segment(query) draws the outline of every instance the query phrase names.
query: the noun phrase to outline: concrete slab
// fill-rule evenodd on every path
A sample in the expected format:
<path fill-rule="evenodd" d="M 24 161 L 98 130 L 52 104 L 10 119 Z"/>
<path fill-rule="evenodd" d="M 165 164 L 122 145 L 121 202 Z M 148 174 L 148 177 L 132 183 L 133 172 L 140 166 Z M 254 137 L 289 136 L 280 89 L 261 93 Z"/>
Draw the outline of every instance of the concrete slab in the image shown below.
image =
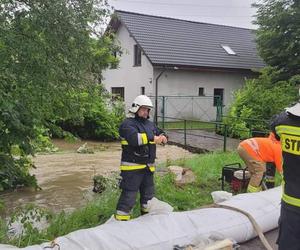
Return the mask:
<path fill-rule="evenodd" d="M 259 238 L 258 237 L 256 238 L 241 244 L 240 250 L 265 250 L 265 248 Z M 276 242 L 278 235 L 278 229 L 276 229 L 264 234 L 266 235 L 265 236 L 271 246 L 274 250 L 278 250 L 278 246 L 277 246 Z"/>
<path fill-rule="evenodd" d="M 224 148 L 224 136 L 216 134 L 216 133 L 203 130 L 188 130 L 186 134 L 186 144 L 189 146 L 200 149 L 208 151 L 222 151 Z M 182 145 L 185 145 L 184 130 L 167 130 L 166 132 L 169 137 L 169 141 Z M 226 137 L 226 150 L 236 150 L 237 147 L 240 141 L 241 140 L 237 139 Z"/>

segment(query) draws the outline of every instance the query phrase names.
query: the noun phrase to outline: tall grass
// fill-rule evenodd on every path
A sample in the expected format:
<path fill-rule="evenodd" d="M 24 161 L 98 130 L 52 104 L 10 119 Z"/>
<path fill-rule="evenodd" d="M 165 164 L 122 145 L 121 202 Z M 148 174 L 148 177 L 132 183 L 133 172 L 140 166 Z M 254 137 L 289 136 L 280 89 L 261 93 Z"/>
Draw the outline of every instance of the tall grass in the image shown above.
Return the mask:
<path fill-rule="evenodd" d="M 212 199 L 210 193 L 213 191 L 221 189 L 221 182 L 218 180 L 221 176 L 221 170 L 224 165 L 236 162 L 241 162 L 241 161 L 237 154 L 233 152 L 223 153 L 211 153 L 202 155 L 198 155 L 188 159 L 176 161 L 172 163 L 168 163 L 168 165 L 178 165 L 192 169 L 192 170 L 196 176 L 196 182 L 182 187 L 177 187 L 174 183 L 173 178 L 169 175 L 156 178 L 156 184 L 157 198 L 167 202 L 174 207 L 175 211 L 181 211 L 193 209 L 203 205 L 212 203 Z"/>

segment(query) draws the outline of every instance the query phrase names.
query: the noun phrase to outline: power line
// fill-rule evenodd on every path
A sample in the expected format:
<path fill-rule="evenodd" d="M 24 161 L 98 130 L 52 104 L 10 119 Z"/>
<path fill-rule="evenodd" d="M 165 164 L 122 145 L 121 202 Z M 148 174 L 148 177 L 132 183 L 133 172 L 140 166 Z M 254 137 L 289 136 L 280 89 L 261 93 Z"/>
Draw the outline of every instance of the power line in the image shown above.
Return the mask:
<path fill-rule="evenodd" d="M 206 7 L 223 8 L 245 8 L 247 9 L 251 6 L 237 6 L 219 5 L 208 5 L 188 3 L 173 3 L 159 2 L 155 2 L 134 0 L 113 0 L 111 1 L 118 2 L 124 2 L 142 4 L 160 5 L 169 6 L 179 6 L 196 7 Z"/>

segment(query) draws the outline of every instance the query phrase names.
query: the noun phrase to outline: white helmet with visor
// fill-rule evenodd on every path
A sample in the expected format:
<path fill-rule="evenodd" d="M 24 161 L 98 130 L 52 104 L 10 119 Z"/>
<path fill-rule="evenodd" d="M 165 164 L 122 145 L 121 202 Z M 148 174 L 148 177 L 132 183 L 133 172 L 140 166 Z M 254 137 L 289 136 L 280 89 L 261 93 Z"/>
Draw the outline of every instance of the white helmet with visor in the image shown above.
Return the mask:
<path fill-rule="evenodd" d="M 134 113 L 136 113 L 139 109 L 139 108 L 143 106 L 144 107 L 151 109 L 153 108 L 153 105 L 151 99 L 145 95 L 140 95 L 136 97 L 133 102 L 131 107 L 129 108 L 129 112 Z"/>

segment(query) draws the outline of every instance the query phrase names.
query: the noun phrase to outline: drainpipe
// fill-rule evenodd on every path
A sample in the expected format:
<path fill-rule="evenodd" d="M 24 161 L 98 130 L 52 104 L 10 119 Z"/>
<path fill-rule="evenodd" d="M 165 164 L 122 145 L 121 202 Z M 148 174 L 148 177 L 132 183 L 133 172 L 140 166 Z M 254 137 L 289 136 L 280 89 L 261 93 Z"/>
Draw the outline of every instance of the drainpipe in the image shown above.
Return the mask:
<path fill-rule="evenodd" d="M 167 69 L 163 69 L 156 78 L 155 83 L 155 110 L 154 121 L 157 127 L 158 123 L 158 81 L 161 76 L 166 70 Z"/>

